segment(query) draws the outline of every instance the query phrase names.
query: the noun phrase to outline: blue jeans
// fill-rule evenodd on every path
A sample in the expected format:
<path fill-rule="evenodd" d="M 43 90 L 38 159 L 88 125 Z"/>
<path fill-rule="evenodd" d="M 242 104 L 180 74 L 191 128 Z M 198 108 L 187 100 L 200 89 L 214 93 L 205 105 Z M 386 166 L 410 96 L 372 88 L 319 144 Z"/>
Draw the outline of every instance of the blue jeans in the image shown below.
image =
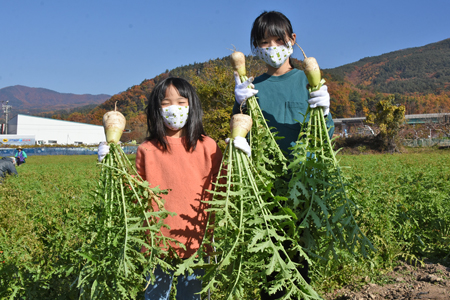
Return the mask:
<path fill-rule="evenodd" d="M 177 277 L 177 291 L 176 300 L 202 300 L 199 293 L 202 288 L 202 283 L 201 279 L 196 277 L 202 276 L 204 274 L 204 270 L 200 269 L 196 269 L 192 275 L 181 275 Z M 169 298 L 173 280 L 174 279 L 173 272 L 170 272 L 170 274 L 163 272 L 159 265 L 155 270 L 155 280 L 154 284 L 148 286 L 145 292 L 145 300 L 168 300 Z M 146 279 L 149 280 L 150 276 Z"/>

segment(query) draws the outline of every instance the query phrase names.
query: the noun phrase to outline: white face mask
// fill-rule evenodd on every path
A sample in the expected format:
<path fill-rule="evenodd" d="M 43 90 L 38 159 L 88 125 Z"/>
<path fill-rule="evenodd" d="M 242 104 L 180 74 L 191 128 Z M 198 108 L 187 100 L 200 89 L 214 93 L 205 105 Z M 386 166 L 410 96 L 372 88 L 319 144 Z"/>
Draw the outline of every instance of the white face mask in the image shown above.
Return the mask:
<path fill-rule="evenodd" d="M 289 41 L 287 46 L 283 45 L 279 46 L 263 48 L 258 47 L 256 50 L 256 55 L 265 61 L 266 63 L 275 68 L 279 68 L 290 56 L 293 52 L 293 48 L 290 41 Z"/>
<path fill-rule="evenodd" d="M 172 106 L 170 106 L 162 108 L 160 108 L 161 115 L 162 115 L 165 126 L 173 130 L 178 130 L 184 127 L 186 123 L 189 113 L 189 106 L 170 105 Z"/>

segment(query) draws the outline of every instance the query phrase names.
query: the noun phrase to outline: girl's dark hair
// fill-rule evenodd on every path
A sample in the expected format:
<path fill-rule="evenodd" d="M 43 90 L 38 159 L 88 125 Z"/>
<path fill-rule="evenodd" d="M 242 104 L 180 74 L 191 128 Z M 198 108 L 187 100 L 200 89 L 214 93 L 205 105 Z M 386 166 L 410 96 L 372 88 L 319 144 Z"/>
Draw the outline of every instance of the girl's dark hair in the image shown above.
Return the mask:
<path fill-rule="evenodd" d="M 259 42 L 267 36 L 276 36 L 283 40 L 284 44 L 288 45 L 287 44 L 288 40 L 286 40 L 286 37 L 292 38 L 293 32 L 292 26 L 290 21 L 285 15 L 280 12 L 274 11 L 265 11 L 257 17 L 254 22 L 252 27 L 250 40 L 251 44 L 251 48 L 253 52 L 259 47 Z M 290 59 L 291 66 L 293 66 Z"/>
<path fill-rule="evenodd" d="M 182 97 L 187 98 L 189 103 L 189 115 L 184 128 L 185 134 L 185 147 L 187 151 L 191 151 L 195 150 L 198 140 L 203 141 L 203 137 L 205 134 L 202 121 L 203 112 L 199 98 L 194 89 L 187 81 L 181 78 L 169 77 L 159 82 L 152 91 L 149 97 L 149 102 L 146 110 L 148 131 L 149 135 L 145 140 L 151 140 L 156 139 L 161 147 L 163 151 L 169 151 L 169 145 L 166 138 L 166 127 L 164 124 L 160 110 L 161 106 L 161 101 L 164 99 L 166 91 L 169 86 L 174 86 Z"/>

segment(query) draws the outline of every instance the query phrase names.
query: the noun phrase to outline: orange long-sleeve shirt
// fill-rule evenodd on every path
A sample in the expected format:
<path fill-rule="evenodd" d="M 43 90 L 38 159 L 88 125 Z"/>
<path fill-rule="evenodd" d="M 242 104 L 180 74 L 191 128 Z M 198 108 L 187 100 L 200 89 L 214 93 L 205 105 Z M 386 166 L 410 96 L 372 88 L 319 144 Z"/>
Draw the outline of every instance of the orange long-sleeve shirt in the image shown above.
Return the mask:
<path fill-rule="evenodd" d="M 205 232 L 207 219 L 206 205 L 200 201 L 211 199 L 211 194 L 206 191 L 211 189 L 219 170 L 222 158 L 222 153 L 214 140 L 209 137 L 205 136 L 203 141 L 198 141 L 195 151 L 187 152 L 183 144 L 184 138 L 166 137 L 170 147 L 169 152 L 163 152 L 155 140 L 143 142 L 138 148 L 136 156 L 136 167 L 139 174 L 144 180 L 148 181 L 151 187 L 160 186 L 161 189 L 170 189 L 167 195 L 163 195 L 166 211 L 175 212 L 175 216 L 168 216 L 164 221 L 171 229 L 163 228 L 162 233 L 166 236 L 174 238 L 186 246 L 186 250 L 174 245 L 174 247 L 181 258 L 187 258 L 194 254 L 201 242 Z"/>

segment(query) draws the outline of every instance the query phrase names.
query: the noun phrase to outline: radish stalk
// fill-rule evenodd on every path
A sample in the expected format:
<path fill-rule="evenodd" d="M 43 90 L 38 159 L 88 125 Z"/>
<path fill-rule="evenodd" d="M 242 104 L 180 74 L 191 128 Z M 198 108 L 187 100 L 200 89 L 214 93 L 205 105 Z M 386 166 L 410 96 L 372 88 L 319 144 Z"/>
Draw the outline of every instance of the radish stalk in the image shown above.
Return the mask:
<path fill-rule="evenodd" d="M 288 292 L 286 298 L 305 299 L 321 299 L 313 289 L 303 278 L 290 258 L 290 253 L 309 260 L 301 246 L 284 231 L 286 227 L 294 229 L 293 212 L 281 206 L 282 197 L 276 197 L 272 192 L 276 168 L 280 165 L 276 157 L 278 153 L 284 158 L 275 141 L 274 137 L 267 126 L 254 96 L 247 100 L 253 123 L 246 121 L 244 126 L 239 125 L 243 119 L 251 118 L 244 114 L 235 114 L 230 124 L 232 135 L 225 151 L 212 199 L 207 202 L 210 206 L 208 210 L 214 217 L 214 242 L 215 252 L 211 255 L 217 255 L 218 262 L 214 264 L 204 264 L 201 258 L 208 255 L 200 248 L 196 255 L 183 262 L 175 274 L 201 266 L 206 270 L 202 279 L 206 284 L 201 292 L 206 293 L 209 289 L 213 291 L 219 289 L 224 299 L 242 299 L 246 297 L 242 292 L 257 282 L 261 289 L 266 289 L 272 295 L 277 287 L 285 287 Z M 251 144 L 257 155 L 250 158 L 242 151 L 234 147 L 233 137 L 245 136 L 251 127 Z M 243 81 L 248 80 L 243 72 L 245 63 L 243 54 L 235 52 L 232 58 L 233 66 Z M 278 273 L 276 279 L 268 286 L 264 283 L 267 275 Z M 263 153 L 276 154 L 271 157 L 258 157 Z M 293 245 L 288 249 L 283 248 L 285 241 Z M 206 243 L 212 239 L 206 235 L 202 240 Z M 257 160 L 258 164 L 254 165 L 253 157 Z"/>
<path fill-rule="evenodd" d="M 357 248 L 365 258 L 369 250 L 374 250 L 373 246 L 359 227 L 354 216 L 354 211 L 359 208 L 352 200 L 347 192 L 350 185 L 343 175 L 335 154 L 332 143 L 329 137 L 325 119 L 321 107 L 311 109 L 309 107 L 302 123 L 302 130 L 295 145 L 291 149 L 291 154 L 293 158 L 289 166 L 292 175 L 288 185 L 288 193 L 289 197 L 288 204 L 296 215 L 298 220 L 303 220 L 297 226 L 298 230 L 296 234 L 308 253 L 321 258 L 326 262 L 332 258 L 338 261 L 339 257 L 337 249 L 343 248 L 353 255 Z"/>
<path fill-rule="evenodd" d="M 208 210 L 214 217 L 215 228 L 214 235 L 214 244 L 215 252 L 210 255 L 217 255 L 217 264 L 205 264 L 201 258 L 209 255 L 200 248 L 196 255 L 183 262 L 175 274 L 181 274 L 185 271 L 201 266 L 205 271 L 202 281 L 206 284 L 201 292 L 219 290 L 224 299 L 244 299 L 242 292 L 258 283 L 262 289 L 265 276 L 270 274 L 279 273 L 268 289 L 270 293 L 274 293 L 273 286 L 284 286 L 294 299 L 321 299 L 313 289 L 303 278 L 288 255 L 293 253 L 309 261 L 309 259 L 298 243 L 284 232 L 284 226 L 293 227 L 292 213 L 280 205 L 280 199 L 272 194 L 270 186 L 266 185 L 252 164 L 252 160 L 243 152 L 235 147 L 232 139 L 227 145 L 218 178 L 216 182 L 212 200 L 206 202 L 211 206 Z M 283 247 L 286 242 L 291 243 L 292 247 L 288 250 Z M 203 242 L 210 241 L 211 237 L 205 236 Z"/>
<path fill-rule="evenodd" d="M 301 220 L 301 224 L 295 223 L 293 229 L 289 229 L 289 237 L 296 241 L 300 241 L 309 254 L 329 260 L 331 254 L 337 259 L 337 252 L 334 247 L 339 245 L 354 253 L 356 246 L 365 257 L 369 249 L 375 249 L 358 226 L 352 212 L 355 206 L 346 191 L 348 184 L 342 174 L 333 149 L 321 108 L 307 109 L 297 143 L 292 149 L 291 159 L 289 166 L 291 178 L 287 186 L 281 179 L 286 174 L 282 165 L 288 161 L 283 157 L 273 165 L 266 166 L 274 161 L 280 151 L 263 117 L 255 97 L 250 97 L 247 101 L 247 106 L 254 123 L 250 135 L 252 151 L 252 161 L 255 167 L 253 172 L 259 185 L 264 187 L 260 191 L 269 191 L 269 198 L 263 198 L 267 207 L 271 205 L 268 199 L 283 199 L 289 201 L 283 202 L 283 212 L 293 215 L 294 219 Z M 310 92 L 320 89 L 325 80 L 321 78 L 320 69 L 316 61 L 313 57 L 308 58 L 302 50 L 305 60 L 303 64 L 309 84 L 308 88 Z M 239 60 L 232 64 L 241 77 L 241 83 L 248 79 L 242 72 L 242 55 L 235 55 Z M 243 187 L 237 187 L 235 191 L 242 191 Z M 231 187 L 239 186 L 234 181 Z M 277 180 L 280 185 L 276 188 Z M 279 202 L 274 201 L 278 206 Z"/>
<path fill-rule="evenodd" d="M 102 161 L 100 177 L 96 190 L 92 194 L 94 199 L 87 224 L 82 230 L 89 237 L 78 252 L 82 261 L 83 266 L 78 277 L 77 286 L 81 290 L 80 299 L 135 299 L 146 284 L 145 277 L 150 274 L 156 265 L 161 265 L 165 269 L 171 269 L 165 258 L 175 252 L 171 248 L 169 242 L 177 242 L 172 239 L 163 235 L 160 230 L 165 226 L 164 219 L 173 214 L 165 210 L 161 195 L 168 192 L 155 188 L 150 188 L 149 183 L 141 178 L 119 145 L 112 141 L 109 145 L 109 152 Z M 147 249 L 145 253 L 141 251 L 142 245 Z"/>
<path fill-rule="evenodd" d="M 214 248 L 214 253 L 205 253 L 205 247 L 200 247 L 196 254 L 179 265 L 175 275 L 200 267 L 206 270 L 202 280 L 205 284 L 202 293 L 219 289 L 226 299 L 242 299 L 247 297 L 241 293 L 257 282 L 263 289 L 266 275 L 280 273 L 267 289 L 272 295 L 275 287 L 281 286 L 285 287 L 289 295 L 296 299 L 321 299 L 313 289 L 304 279 L 290 259 L 290 253 L 310 260 L 302 248 L 292 237 L 284 233 L 285 227 L 293 228 L 295 215 L 287 208 L 282 207 L 281 201 L 286 198 L 274 196 L 272 190 L 278 172 L 283 172 L 278 168 L 286 160 L 266 123 L 255 97 L 251 97 L 247 101 L 251 117 L 244 114 L 235 114 L 230 123 L 231 139 L 225 150 L 219 175 L 216 181 L 212 199 L 208 201 L 210 216 L 214 215 L 214 243 L 208 231 L 203 239 L 203 245 L 211 244 Z M 234 146 L 233 139 L 237 136 L 245 137 L 250 129 L 252 152 L 252 159 Z M 235 52 L 232 57 L 233 67 L 240 75 L 242 81 L 248 80 L 245 74 L 245 58 L 243 54 Z M 215 264 L 207 264 L 201 259 L 209 255 L 216 255 L 218 262 Z M 293 247 L 285 249 L 283 243 L 289 241 Z"/>

